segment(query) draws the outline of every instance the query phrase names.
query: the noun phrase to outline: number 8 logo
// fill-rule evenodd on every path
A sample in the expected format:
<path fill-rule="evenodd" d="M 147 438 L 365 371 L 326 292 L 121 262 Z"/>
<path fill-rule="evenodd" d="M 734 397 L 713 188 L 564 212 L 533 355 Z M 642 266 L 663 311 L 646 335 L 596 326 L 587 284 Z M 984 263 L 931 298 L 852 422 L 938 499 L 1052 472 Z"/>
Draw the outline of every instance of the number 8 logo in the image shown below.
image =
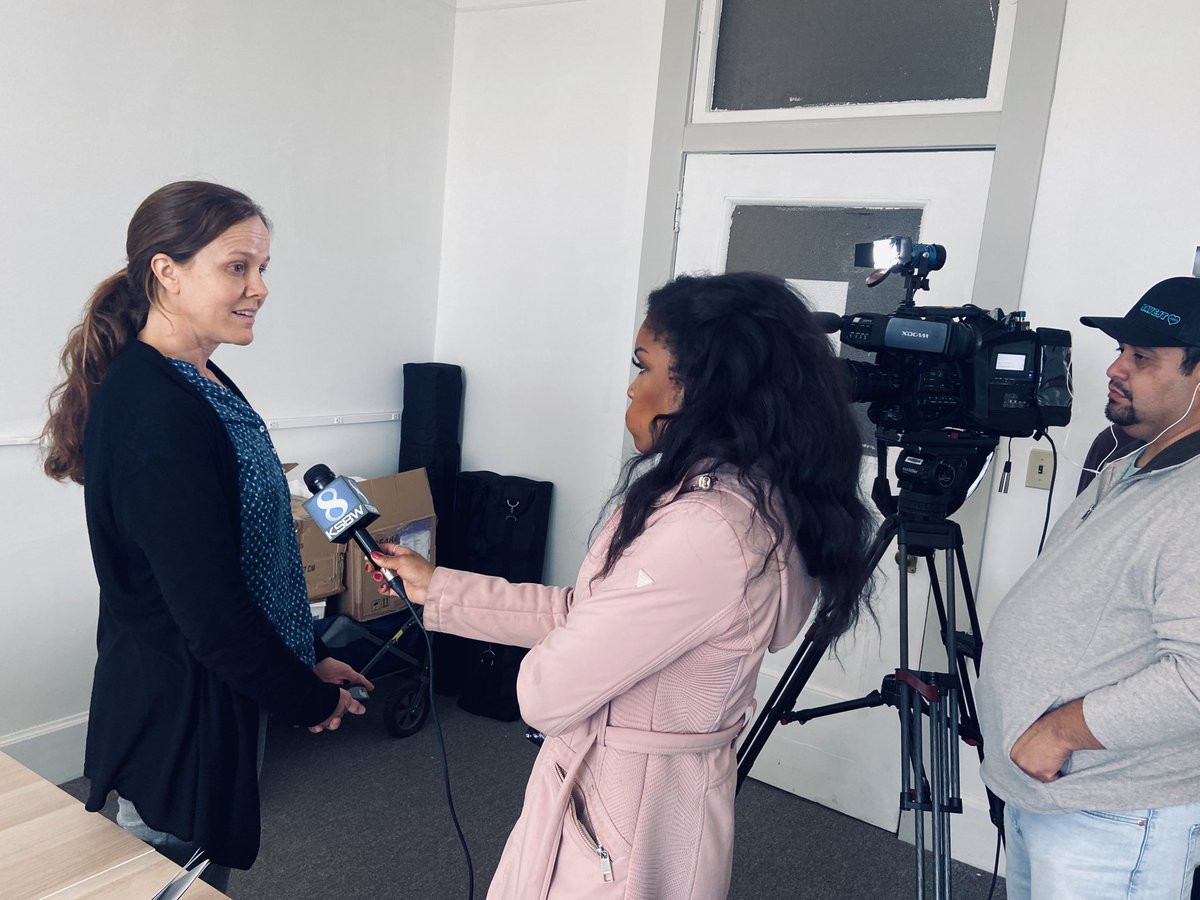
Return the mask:
<path fill-rule="evenodd" d="M 325 514 L 328 521 L 332 522 L 338 520 L 349 511 L 349 505 L 347 501 L 338 497 L 335 491 L 331 488 L 326 488 L 316 498 L 316 504 Z"/>

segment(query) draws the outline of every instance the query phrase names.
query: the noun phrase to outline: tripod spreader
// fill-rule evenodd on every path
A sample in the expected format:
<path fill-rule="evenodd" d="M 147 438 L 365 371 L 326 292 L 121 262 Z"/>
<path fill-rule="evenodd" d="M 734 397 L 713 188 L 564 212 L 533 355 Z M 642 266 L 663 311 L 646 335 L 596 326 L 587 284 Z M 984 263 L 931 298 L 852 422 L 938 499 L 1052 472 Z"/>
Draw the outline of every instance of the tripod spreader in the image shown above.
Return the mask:
<path fill-rule="evenodd" d="M 848 711 L 885 706 L 899 709 L 902 699 L 898 679 L 908 684 L 927 700 L 937 702 L 940 698 L 943 687 L 938 683 L 949 676 L 944 673 L 916 672 L 909 670 L 897 670 L 895 674 L 884 676 L 880 688 L 859 699 L 780 713 L 777 720 L 779 724 L 799 723 L 804 724 L 815 719 Z M 965 718 L 960 722 L 960 738 L 969 746 L 977 747 L 981 742 L 977 723 Z M 928 705 L 922 704 L 922 714 L 929 715 Z"/>
<path fill-rule="evenodd" d="M 778 719 L 780 725 L 795 722 L 803 724 L 814 719 L 843 712 L 886 705 L 898 709 L 901 699 L 895 675 L 889 675 L 884 677 L 880 688 L 857 700 L 845 701 L 812 708 L 783 712 Z"/>

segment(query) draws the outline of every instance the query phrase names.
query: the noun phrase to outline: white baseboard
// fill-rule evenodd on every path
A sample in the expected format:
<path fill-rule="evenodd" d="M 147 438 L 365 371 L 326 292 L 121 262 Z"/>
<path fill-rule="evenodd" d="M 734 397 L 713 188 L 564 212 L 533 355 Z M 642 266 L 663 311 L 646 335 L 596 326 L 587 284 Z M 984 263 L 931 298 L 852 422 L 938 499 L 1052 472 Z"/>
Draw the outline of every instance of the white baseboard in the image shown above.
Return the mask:
<path fill-rule="evenodd" d="M 84 712 L 0 737 L 0 750 L 38 774 L 55 784 L 61 784 L 79 777 L 83 774 L 83 762 L 88 714 Z"/>

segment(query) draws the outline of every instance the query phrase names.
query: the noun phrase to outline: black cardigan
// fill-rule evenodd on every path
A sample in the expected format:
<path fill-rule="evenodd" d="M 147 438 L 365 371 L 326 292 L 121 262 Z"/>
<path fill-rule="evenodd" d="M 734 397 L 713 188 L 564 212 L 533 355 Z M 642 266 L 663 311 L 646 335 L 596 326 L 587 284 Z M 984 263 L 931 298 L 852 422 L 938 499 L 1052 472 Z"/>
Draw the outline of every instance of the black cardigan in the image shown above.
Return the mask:
<path fill-rule="evenodd" d="M 98 811 L 113 788 L 134 803 L 147 825 L 204 846 L 215 863 L 248 869 L 258 853 L 260 827 L 256 756 L 259 708 L 294 725 L 309 726 L 324 721 L 338 704 L 338 686 L 322 682 L 285 645 L 246 589 L 240 565 L 240 497 L 236 456 L 223 423 L 206 399 L 155 349 L 135 339 L 118 356 L 91 401 L 83 445 L 86 519 L 100 592 L 96 663 L 85 756 L 85 773 L 92 782 L 87 809 Z"/>

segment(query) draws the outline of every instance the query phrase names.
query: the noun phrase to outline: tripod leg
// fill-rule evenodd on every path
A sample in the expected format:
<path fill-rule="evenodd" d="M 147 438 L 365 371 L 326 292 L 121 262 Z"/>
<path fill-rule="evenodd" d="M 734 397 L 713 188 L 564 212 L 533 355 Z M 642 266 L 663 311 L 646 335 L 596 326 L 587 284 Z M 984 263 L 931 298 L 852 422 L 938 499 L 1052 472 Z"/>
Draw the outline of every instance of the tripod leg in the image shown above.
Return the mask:
<path fill-rule="evenodd" d="M 753 724 L 737 755 L 738 769 L 736 792 L 740 790 L 754 763 L 784 713 L 792 711 L 801 692 L 829 647 L 829 640 L 814 640 L 811 633 L 805 638 L 770 697 L 766 705 Z M 867 571 L 873 571 L 883 556 L 898 530 L 899 520 L 897 516 L 889 516 L 880 524 L 870 547 Z"/>
<path fill-rule="evenodd" d="M 955 548 L 956 560 L 961 577 L 965 608 L 967 612 L 972 635 L 974 636 L 978 645 L 972 657 L 976 677 L 979 673 L 980 661 L 981 628 L 978 618 L 974 596 L 969 577 L 968 569 L 962 542 L 961 531 L 960 529 L 957 535 L 958 544 Z"/>
<path fill-rule="evenodd" d="M 942 733 L 946 735 L 946 783 L 947 789 L 945 798 L 948 816 L 954 804 L 958 802 L 960 783 L 959 750 L 959 692 L 957 687 L 956 664 L 960 656 L 957 643 L 955 550 L 961 547 L 961 532 L 955 523 L 953 529 L 958 546 L 945 549 L 947 592 L 947 626 L 945 635 L 948 663 L 948 672 L 945 680 L 944 703 L 942 710 L 943 726 Z M 949 822 L 947 817 L 946 843 L 947 851 L 945 865 L 949 867 Z"/>
<path fill-rule="evenodd" d="M 977 625 L 962 548 L 961 531 L 956 523 L 948 522 L 935 544 L 945 551 L 944 563 L 946 593 L 943 601 L 933 550 L 927 552 L 932 592 L 936 601 L 942 638 L 949 665 L 947 673 L 932 677 L 940 689 L 938 703 L 931 703 L 929 739 L 932 784 L 931 799 L 931 816 L 935 898 L 949 900 L 952 895 L 952 856 L 950 814 L 962 812 L 960 793 L 961 773 L 959 751 L 960 723 L 966 723 L 968 733 L 974 739 L 979 735 L 973 700 L 970 690 L 968 656 L 977 661 L 979 642 L 974 632 L 961 642 L 957 628 L 956 576 L 961 577 L 972 627 Z"/>
<path fill-rule="evenodd" d="M 902 808 L 912 809 L 913 814 L 916 882 L 917 896 L 921 898 L 925 897 L 925 825 L 924 812 L 929 806 L 929 788 L 924 776 L 923 751 L 921 732 L 921 699 L 910 685 L 903 685 L 904 702 L 901 708 L 903 742 L 908 745 L 908 756 L 903 761 L 905 795 L 902 799 Z"/>
<path fill-rule="evenodd" d="M 982 646 L 981 633 L 974 597 L 962 545 L 961 530 L 956 535 L 955 557 L 960 577 L 965 608 L 970 624 L 969 647 L 958 645 L 956 665 L 959 677 L 959 720 L 963 725 L 969 743 L 975 744 L 978 757 L 982 762 L 984 750 L 979 730 L 978 717 L 971 682 L 972 673 L 978 678 Z"/>
<path fill-rule="evenodd" d="M 959 796 L 959 700 L 958 681 L 959 655 L 956 616 L 956 550 L 961 547 L 961 532 L 956 523 L 950 523 L 950 540 L 945 547 L 946 597 L 943 638 L 950 670 L 944 676 L 935 676 L 941 689 L 936 709 L 931 709 L 930 742 L 936 785 L 933 793 L 935 890 L 936 900 L 950 900 L 952 889 L 950 814 L 962 811 Z"/>
<path fill-rule="evenodd" d="M 934 784 L 932 791 L 932 816 L 934 836 L 935 897 L 939 900 L 949 900 L 951 892 L 950 849 L 950 813 L 952 788 L 951 781 L 951 760 L 955 751 L 949 736 L 949 720 L 952 716 L 951 699 L 948 694 L 944 694 L 931 711 L 930 724 L 930 742 Z"/>
<path fill-rule="evenodd" d="M 924 776 L 923 751 L 921 735 L 922 699 L 912 686 L 901 679 L 900 686 L 900 698 L 902 777 L 901 808 L 913 810 L 914 837 L 916 868 L 917 896 L 923 898 L 925 894 L 925 868 L 924 853 L 925 833 L 924 810 L 928 804 L 928 789 Z M 909 671 L 908 594 L 908 582 L 905 564 L 908 552 L 907 531 L 902 527 L 898 533 L 898 558 L 900 566 L 900 578 L 898 586 L 900 639 L 899 653 L 900 670 Z"/>
<path fill-rule="evenodd" d="M 801 692 L 828 648 L 828 642 L 816 642 L 810 636 L 805 638 L 773 692 L 766 706 L 759 715 L 738 752 L 738 772 L 736 790 L 739 791 L 775 726 L 779 723 L 781 715 L 792 710 Z"/>

